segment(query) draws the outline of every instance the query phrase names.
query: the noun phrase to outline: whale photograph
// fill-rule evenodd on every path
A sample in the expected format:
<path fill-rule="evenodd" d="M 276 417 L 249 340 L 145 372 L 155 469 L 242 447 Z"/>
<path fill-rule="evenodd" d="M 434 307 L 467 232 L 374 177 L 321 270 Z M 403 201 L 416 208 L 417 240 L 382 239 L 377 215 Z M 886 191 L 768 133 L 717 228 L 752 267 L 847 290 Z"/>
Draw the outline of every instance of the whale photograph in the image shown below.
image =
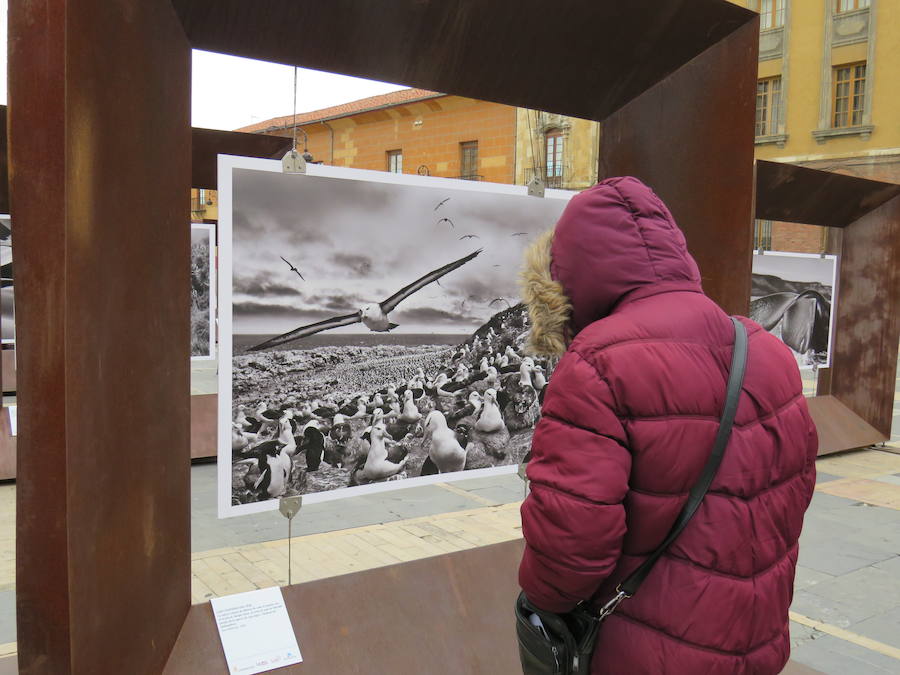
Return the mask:
<path fill-rule="evenodd" d="M 527 451 L 553 364 L 525 353 L 529 317 L 519 298 L 518 274 L 525 248 L 537 236 L 554 225 L 568 200 L 567 192 L 538 199 L 506 186 L 473 185 L 457 180 L 403 176 L 394 183 L 390 174 L 327 168 L 328 175 L 284 175 L 279 171 L 232 170 L 231 229 L 222 228 L 220 247 L 230 249 L 230 312 L 222 306 L 222 331 L 230 331 L 230 354 L 220 352 L 220 369 L 230 369 L 231 401 L 225 401 L 230 428 L 221 429 L 226 417 L 220 414 L 220 467 L 224 451 L 231 468 L 226 489 L 233 516 L 247 506 L 298 494 L 329 498 L 468 477 L 467 471 L 514 470 Z"/>
<path fill-rule="evenodd" d="M 209 359 L 215 357 L 215 294 L 215 246 L 214 225 L 191 223 L 191 359 Z"/>
<path fill-rule="evenodd" d="M 837 263 L 836 256 L 768 252 L 753 255 L 750 318 L 759 323 L 763 328 L 783 341 L 791 350 L 801 369 L 816 369 L 830 366 L 833 306 Z"/>

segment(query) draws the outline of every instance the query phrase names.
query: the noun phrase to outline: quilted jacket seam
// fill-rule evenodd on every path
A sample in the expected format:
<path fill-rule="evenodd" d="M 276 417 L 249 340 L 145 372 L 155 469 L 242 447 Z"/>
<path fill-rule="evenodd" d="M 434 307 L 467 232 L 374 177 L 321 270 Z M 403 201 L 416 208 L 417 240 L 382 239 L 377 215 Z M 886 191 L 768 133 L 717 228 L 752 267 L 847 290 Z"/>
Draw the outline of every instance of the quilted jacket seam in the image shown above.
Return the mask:
<path fill-rule="evenodd" d="M 804 476 L 805 471 L 801 470 L 788 478 L 773 484 L 751 496 L 747 497 L 718 490 L 708 490 L 707 495 L 713 495 L 721 498 L 736 499 L 746 502 L 750 502 L 767 493 L 790 483 Z"/>
<path fill-rule="evenodd" d="M 533 481 L 529 481 L 530 485 L 532 486 L 532 490 L 536 487 L 554 492 L 568 497 L 574 500 L 594 506 L 600 506 L 611 507 L 622 506 L 621 502 L 610 503 L 608 502 L 597 501 L 571 493 L 553 486 L 545 482 Z"/>
<path fill-rule="evenodd" d="M 804 469 L 784 479 L 770 485 L 762 489 L 750 496 L 745 496 L 719 490 L 708 489 L 707 494 L 715 495 L 720 497 L 737 499 L 747 502 L 751 501 L 771 491 L 781 487 L 803 476 L 806 468 L 804 464 Z M 668 493 L 648 490 L 629 485 L 629 490 L 646 496 L 664 498 L 683 497 L 689 494 L 689 490 Z"/>
<path fill-rule="evenodd" d="M 637 344 L 649 344 L 670 345 L 674 344 L 689 345 L 700 347 L 708 351 L 718 349 L 722 349 L 733 346 L 731 343 L 726 344 L 712 345 L 697 340 L 656 337 L 647 337 L 643 338 L 632 338 L 613 342 L 603 345 L 591 350 L 591 354 L 597 354 L 615 349 L 621 347 Z M 748 330 L 748 338 L 751 340 L 764 333 L 762 329 L 758 329 L 751 325 Z"/>
<path fill-rule="evenodd" d="M 670 551 L 665 552 L 665 557 L 674 561 L 684 563 L 690 566 L 695 567 L 711 574 L 734 580 L 747 581 L 751 581 L 770 572 L 787 559 L 797 548 L 799 544 L 795 543 L 779 556 L 769 565 L 765 568 L 749 575 L 742 575 L 729 573 L 709 567 L 675 554 Z"/>
<path fill-rule="evenodd" d="M 614 442 L 630 453 L 631 451 L 627 444 L 623 441 L 611 435 L 605 434 L 591 428 L 580 425 L 546 411 L 542 416 L 547 419 L 554 421 L 569 427 L 591 433 L 596 436 L 610 440 Z"/>
<path fill-rule="evenodd" d="M 641 241 L 642 245 L 646 252 L 648 261 L 655 280 L 658 282 L 663 280 L 657 270 L 650 247 L 647 241 L 642 228 L 638 221 L 639 217 L 639 212 L 626 197 L 615 182 L 610 184 L 618 195 L 622 203 L 627 209 L 631 220 Z"/>
<path fill-rule="evenodd" d="M 573 566 L 559 559 L 546 554 L 530 544 L 528 546 L 532 553 L 538 557 L 550 562 L 552 567 L 554 565 L 562 567 L 571 572 L 579 574 L 586 574 L 609 573 L 612 566 L 608 565 L 595 568 L 589 568 L 582 566 Z M 562 596 L 563 595 L 570 599 L 578 601 L 584 599 L 558 589 Z"/>
<path fill-rule="evenodd" d="M 699 644 L 673 635 L 665 630 L 624 613 L 624 611 L 613 615 L 613 616 L 654 631 L 671 640 L 688 646 L 695 649 L 706 651 L 716 654 L 724 655 L 739 658 L 744 658 L 753 653 L 767 646 L 783 636 L 783 632 L 778 632 L 770 638 L 765 640 L 745 651 L 726 650 Z"/>
<path fill-rule="evenodd" d="M 712 415 L 704 415 L 692 413 L 668 413 L 668 414 L 656 416 L 637 416 L 619 415 L 620 420 L 628 422 L 663 422 L 675 419 L 692 419 L 698 421 L 720 422 L 720 418 Z M 756 418 L 750 422 L 743 424 L 734 423 L 734 428 L 743 429 L 747 429 L 772 418 L 782 413 L 801 400 L 806 398 L 801 392 L 783 404 L 765 414 Z"/>
<path fill-rule="evenodd" d="M 618 413 L 620 409 L 615 392 L 611 384 L 605 376 L 601 374 L 597 366 L 589 360 L 586 357 L 583 353 L 576 349 L 572 349 L 571 353 L 576 356 L 590 368 L 591 368 L 598 379 L 601 383 L 605 384 L 613 400 L 612 412 L 620 422 L 625 418 Z"/>

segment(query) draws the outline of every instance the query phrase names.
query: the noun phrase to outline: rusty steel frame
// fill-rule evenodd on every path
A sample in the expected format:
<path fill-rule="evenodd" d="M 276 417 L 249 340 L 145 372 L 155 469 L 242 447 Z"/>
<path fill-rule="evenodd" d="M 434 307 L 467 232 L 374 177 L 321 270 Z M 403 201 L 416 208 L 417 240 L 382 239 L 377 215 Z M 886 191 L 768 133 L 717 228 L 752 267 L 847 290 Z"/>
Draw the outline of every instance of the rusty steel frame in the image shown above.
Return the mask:
<path fill-rule="evenodd" d="M 810 410 L 819 431 L 821 455 L 868 446 L 890 440 L 895 390 L 898 346 L 900 342 L 900 185 L 829 172 L 790 164 L 758 160 L 756 172 L 756 218 L 837 228 L 841 230 L 840 256 L 834 335 L 832 365 L 820 380 L 818 395 L 809 399 Z"/>
<path fill-rule="evenodd" d="M 188 191 L 192 184 L 189 114 L 189 46 L 418 86 L 515 105 L 608 121 L 600 172 L 636 173 L 657 189 L 684 226 L 710 293 L 730 311 L 744 307 L 749 274 L 752 202 L 752 98 L 756 67 L 758 17 L 724 0 L 637 0 L 627 3 L 564 2 L 548 15 L 537 0 L 476 1 L 382 0 L 377 3 L 271 1 L 263 12 L 250 0 L 17 0 L 10 4 L 10 195 L 21 265 L 17 272 L 20 297 L 19 395 L 21 400 L 17 503 L 17 577 L 20 671 L 24 673 L 121 673 L 197 672 L 221 666 L 221 648 L 212 635 L 208 607 L 190 608 L 189 495 L 190 442 L 187 313 Z M 319 606 L 348 605 L 344 616 L 370 625 L 390 603 L 392 613 L 411 612 L 410 636 L 436 638 L 414 611 L 424 611 L 444 624 L 447 640 L 432 647 L 447 654 L 446 673 L 459 665 L 490 674 L 514 661 L 514 644 L 489 638 L 483 663 L 471 662 L 459 647 L 466 622 L 508 622 L 511 589 L 476 571 L 499 564 L 508 580 L 518 552 L 509 547 L 443 556 L 402 568 L 420 582 L 400 585 L 381 603 L 362 603 L 338 581 L 325 580 L 285 590 L 291 614 L 307 616 L 309 598 L 322 597 Z M 347 639 L 323 622 L 309 622 L 306 651 L 313 656 L 340 649 Z M 414 651 L 371 648 L 384 672 L 405 672 Z M 726 265 L 715 257 L 722 246 L 735 246 L 738 263 Z M 544 59 L 547 35 L 557 42 L 556 59 Z M 312 660 L 287 672 L 317 672 Z M 348 669 L 361 650 L 347 650 Z M 708 100 L 706 112 L 693 104 Z M 456 592 L 464 576 L 466 593 Z"/>

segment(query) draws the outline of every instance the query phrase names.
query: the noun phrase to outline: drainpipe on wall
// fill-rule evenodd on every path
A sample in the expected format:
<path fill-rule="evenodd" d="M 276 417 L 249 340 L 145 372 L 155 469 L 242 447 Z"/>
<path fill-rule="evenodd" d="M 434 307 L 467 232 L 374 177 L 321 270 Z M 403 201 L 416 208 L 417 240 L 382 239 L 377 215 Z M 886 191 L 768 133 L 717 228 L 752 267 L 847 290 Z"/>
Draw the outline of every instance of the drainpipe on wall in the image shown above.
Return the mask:
<path fill-rule="evenodd" d="M 330 131 L 331 137 L 330 163 L 330 164 L 334 166 L 334 131 L 332 127 L 328 123 L 324 121 L 319 122 L 323 125 Z"/>

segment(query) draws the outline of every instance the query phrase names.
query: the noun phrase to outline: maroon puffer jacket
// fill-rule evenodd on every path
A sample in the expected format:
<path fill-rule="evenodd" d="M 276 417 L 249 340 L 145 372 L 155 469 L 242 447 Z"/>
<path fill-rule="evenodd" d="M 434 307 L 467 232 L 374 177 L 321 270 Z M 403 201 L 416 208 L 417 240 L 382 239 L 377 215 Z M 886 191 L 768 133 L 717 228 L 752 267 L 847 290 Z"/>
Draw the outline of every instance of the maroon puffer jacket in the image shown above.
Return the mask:
<path fill-rule="evenodd" d="M 614 595 L 615 586 L 660 544 L 684 504 L 709 455 L 723 406 L 735 332 L 727 315 L 702 293 L 698 269 L 668 209 L 650 189 L 632 177 L 607 180 L 573 198 L 553 232 L 530 251 L 523 290 L 533 321 L 533 345 L 547 353 L 563 344 L 562 328 L 576 335 L 553 373 L 534 438 L 528 472 L 532 489 L 521 510 L 526 549 L 520 568 L 520 584 L 532 602 L 543 609 L 565 613 L 600 587 L 603 601 Z M 803 517 L 814 490 L 817 435 L 807 409 L 797 365 L 787 348 L 749 319 L 742 319 L 750 335 L 747 369 L 734 429 L 718 473 L 699 510 L 638 591 L 602 625 L 591 672 L 625 675 L 779 673 L 789 657 L 788 615 Z"/>

